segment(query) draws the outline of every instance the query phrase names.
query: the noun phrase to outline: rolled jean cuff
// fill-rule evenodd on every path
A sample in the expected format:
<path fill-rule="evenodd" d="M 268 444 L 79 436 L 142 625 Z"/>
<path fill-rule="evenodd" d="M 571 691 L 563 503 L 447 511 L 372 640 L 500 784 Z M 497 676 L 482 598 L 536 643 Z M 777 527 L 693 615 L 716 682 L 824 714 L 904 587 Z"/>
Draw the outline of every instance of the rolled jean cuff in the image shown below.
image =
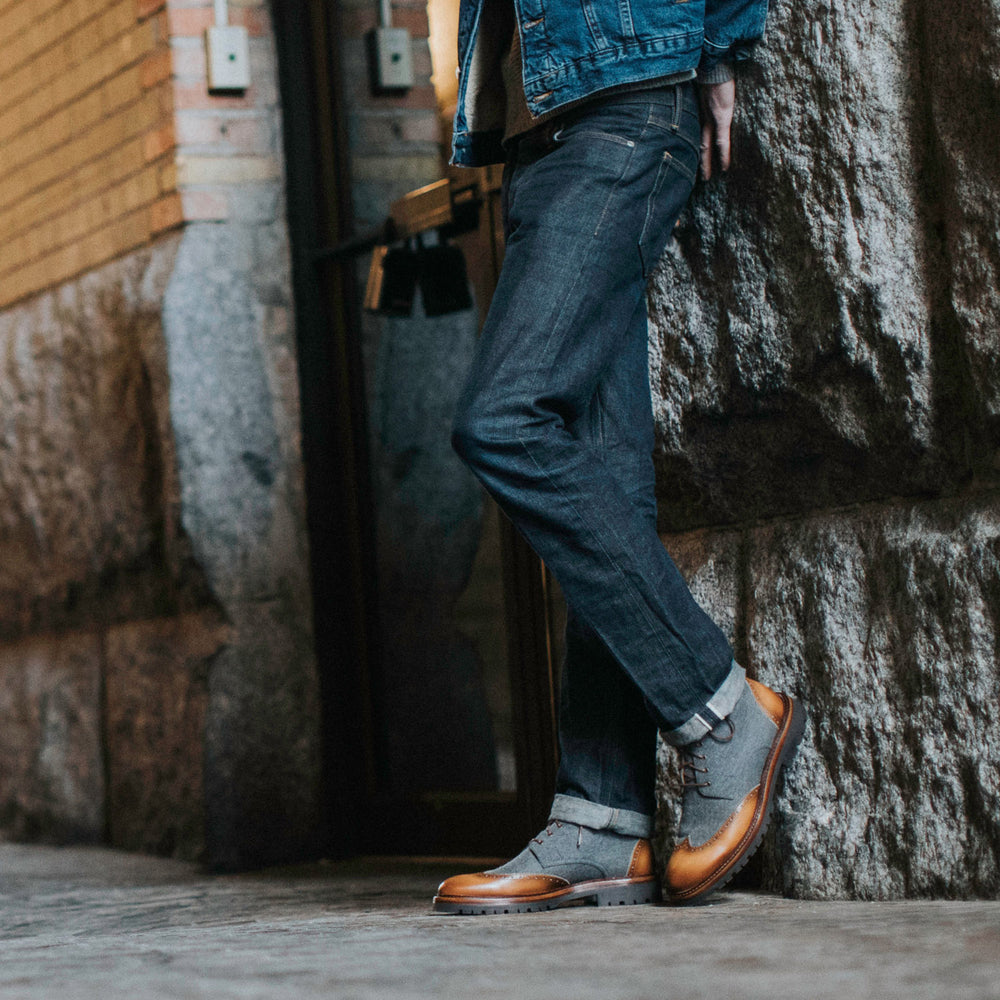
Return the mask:
<path fill-rule="evenodd" d="M 653 817 L 638 812 L 611 807 L 573 796 L 557 794 L 554 798 L 548 821 L 559 821 L 581 825 L 596 830 L 608 830 L 625 835 L 646 838 L 651 837 L 653 830 Z"/>
<path fill-rule="evenodd" d="M 723 683 L 702 709 L 681 726 L 662 735 L 666 742 L 675 746 L 680 746 L 696 741 L 709 732 L 732 712 L 745 687 L 745 670 L 733 660 L 731 671 Z"/>

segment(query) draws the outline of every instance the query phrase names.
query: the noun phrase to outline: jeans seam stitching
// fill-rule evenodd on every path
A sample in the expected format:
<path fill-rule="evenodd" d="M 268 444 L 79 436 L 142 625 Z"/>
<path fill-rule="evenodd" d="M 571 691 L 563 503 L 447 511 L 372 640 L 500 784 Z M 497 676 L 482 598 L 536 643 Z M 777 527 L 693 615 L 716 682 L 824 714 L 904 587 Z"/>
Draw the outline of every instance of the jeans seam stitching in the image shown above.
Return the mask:
<path fill-rule="evenodd" d="M 551 478 L 532 453 L 528 443 L 519 437 L 518 441 L 528 457 L 542 475 L 560 494 L 589 534 L 594 537 L 596 545 L 611 565 L 622 586 L 645 623 L 655 631 L 658 624 L 647 605 L 635 592 L 633 587 L 628 583 L 626 575 L 617 561 L 606 548 L 587 520 L 578 510 L 575 504 L 568 500 L 557 482 Z M 664 659 L 669 661 L 671 658 L 668 650 L 658 641 Z"/>

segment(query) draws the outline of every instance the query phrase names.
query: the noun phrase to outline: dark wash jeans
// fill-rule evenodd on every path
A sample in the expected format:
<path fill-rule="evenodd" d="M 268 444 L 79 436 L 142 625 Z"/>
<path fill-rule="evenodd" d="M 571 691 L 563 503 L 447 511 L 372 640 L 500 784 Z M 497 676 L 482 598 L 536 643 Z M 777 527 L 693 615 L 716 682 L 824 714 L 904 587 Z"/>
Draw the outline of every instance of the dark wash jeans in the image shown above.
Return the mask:
<path fill-rule="evenodd" d="M 559 723 L 561 758 L 552 817 L 644 836 L 652 824 L 656 729 L 677 744 L 698 738 L 733 708 L 744 677 L 722 632 L 697 604 L 657 535 L 645 287 L 647 276 L 661 254 L 694 183 L 698 163 L 699 119 L 693 83 L 611 96 L 561 116 L 515 141 L 504 172 L 503 212 L 507 243 L 503 269 L 456 415 L 452 444 L 558 579 L 570 608 Z"/>

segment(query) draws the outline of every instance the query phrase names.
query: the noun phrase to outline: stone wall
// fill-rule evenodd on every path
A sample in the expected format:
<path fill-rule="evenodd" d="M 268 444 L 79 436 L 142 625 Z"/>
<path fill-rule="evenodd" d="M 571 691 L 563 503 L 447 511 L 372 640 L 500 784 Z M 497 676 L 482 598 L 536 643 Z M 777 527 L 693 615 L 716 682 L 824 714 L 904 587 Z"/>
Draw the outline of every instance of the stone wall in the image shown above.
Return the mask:
<path fill-rule="evenodd" d="M 304 531 L 296 385 L 287 302 L 287 248 L 278 240 L 250 252 L 247 226 L 225 225 L 201 224 L 0 313 L 0 390 L 4 415 L 0 470 L 3 506 L 0 553 L 0 830 L 17 838 L 102 841 L 234 867 L 296 857 L 316 834 L 318 712 Z"/>
<path fill-rule="evenodd" d="M 259 0 L 233 0 L 230 13 L 249 33 L 252 85 L 244 94 L 208 94 L 203 31 L 215 21 L 211 0 L 137 0 L 109 5 L 118 20 L 78 21 L 78 8 L 41 19 L 77 56 L 41 90 L 51 99 L 22 109 L 44 134 L 49 110 L 98 72 L 108 72 L 123 109 L 156 97 L 156 133 L 133 149 L 132 135 L 114 131 L 114 104 L 100 130 L 81 125 L 96 145 L 81 152 L 94 185 L 73 195 L 101 225 L 119 218 L 113 167 L 155 172 L 171 195 L 164 225 L 88 257 L 93 241 L 71 226 L 58 227 L 73 267 L 42 272 L 34 286 L 0 282 L 0 712 L 0 833 L 19 838 L 94 841 L 192 858 L 228 869 L 289 860 L 315 849 L 319 831 L 319 713 L 303 491 L 299 409 L 276 61 L 268 7 Z M 17 219 L 33 207 L 53 213 L 62 205 L 41 173 L 34 201 L 10 191 Z M 64 158 L 50 168 L 56 178 L 80 180 L 79 163 Z M 29 19 L 18 30 L 38 36 Z"/>
<path fill-rule="evenodd" d="M 731 633 L 737 654 L 753 674 L 802 697 L 810 716 L 806 741 L 786 780 L 761 870 L 766 885 L 813 898 L 995 895 L 1000 887 L 1000 670 L 1000 345 L 998 302 L 1000 171 L 994 123 L 1000 110 L 1000 16 L 989 0 L 958 0 L 945 15 L 923 0 L 830 0 L 817 6 L 775 5 L 757 63 L 742 78 L 735 166 L 729 178 L 702 186 L 657 274 L 651 294 L 654 401 L 658 421 L 661 529 L 699 597 Z"/>

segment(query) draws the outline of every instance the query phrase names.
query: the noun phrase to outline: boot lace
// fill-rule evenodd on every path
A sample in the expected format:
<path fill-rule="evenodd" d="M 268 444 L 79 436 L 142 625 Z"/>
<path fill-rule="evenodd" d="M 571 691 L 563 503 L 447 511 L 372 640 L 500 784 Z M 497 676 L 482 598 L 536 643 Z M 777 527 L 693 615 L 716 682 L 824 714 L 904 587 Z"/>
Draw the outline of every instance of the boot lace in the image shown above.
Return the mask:
<path fill-rule="evenodd" d="M 543 844 L 542 834 L 550 838 L 553 834 L 553 827 L 560 830 L 563 826 L 563 823 L 557 819 L 546 825 L 545 830 L 536 837 L 532 838 L 533 842 Z M 581 847 L 583 827 L 578 825 L 578 833 L 576 846 L 578 850 Z"/>
<path fill-rule="evenodd" d="M 735 734 L 735 727 L 730 719 L 726 718 L 717 726 L 698 741 L 680 748 L 682 775 L 682 789 L 694 789 L 707 788 L 711 786 L 711 782 L 707 780 L 701 780 L 700 776 L 707 775 L 709 770 L 705 763 L 708 755 L 697 752 L 703 748 L 704 740 L 710 738 L 716 742 L 724 744 L 730 742 Z M 718 733 L 724 722 L 728 728 L 728 733 L 724 736 Z"/>

